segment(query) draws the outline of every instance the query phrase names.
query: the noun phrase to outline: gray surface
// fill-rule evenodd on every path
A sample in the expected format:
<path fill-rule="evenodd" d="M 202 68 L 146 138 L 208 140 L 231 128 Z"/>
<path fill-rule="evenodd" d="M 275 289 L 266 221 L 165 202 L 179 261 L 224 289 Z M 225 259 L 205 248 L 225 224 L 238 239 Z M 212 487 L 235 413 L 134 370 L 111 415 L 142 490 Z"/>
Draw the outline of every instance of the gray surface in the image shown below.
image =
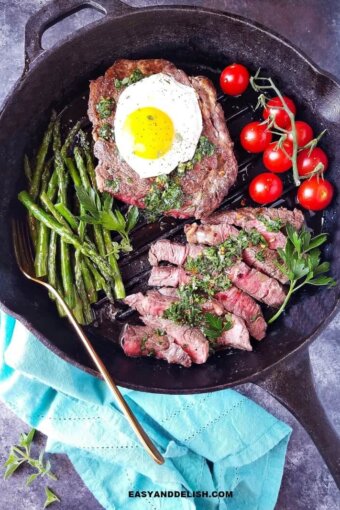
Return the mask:
<path fill-rule="evenodd" d="M 267 25 L 293 42 L 322 67 L 340 78 L 340 4 L 338 0 L 229 0 L 207 0 L 188 3 L 229 10 Z M 337 510 L 340 505 L 339 494 L 320 456 L 307 434 L 293 417 L 271 397 L 254 385 L 248 384 L 238 388 L 276 416 L 292 426 L 293 432 L 288 451 L 284 476 L 276 510 Z M 31 14 L 44 4 L 45 0 L 0 0 L 0 74 L 1 78 L 0 103 L 20 75 L 23 67 L 23 35 L 25 22 Z M 332 422 L 340 433 L 340 403 L 339 394 L 340 370 L 340 347 L 339 343 L 340 313 L 310 349 L 313 370 L 319 393 Z M 53 456 L 52 463 L 59 480 L 51 485 L 62 499 L 62 503 L 54 507 L 65 510 L 96 510 L 102 508 L 83 485 L 67 459 L 62 456 Z M 43 485 L 38 483 L 28 490 L 24 487 L 25 473 L 21 472 L 5 483 L 0 477 L 0 509 L 33 510 L 40 509 L 44 500 Z M 9 447 L 27 427 L 0 403 L 0 466 L 4 460 Z M 44 47 L 48 47 L 62 35 L 82 26 L 90 19 L 96 19 L 100 15 L 91 11 L 90 18 L 84 11 L 50 29 L 43 39 Z M 170 3 L 165 1 L 154 2 L 137 0 L 130 1 L 130 5 L 149 5 Z M 39 443 L 44 444 L 44 438 L 40 434 Z M 182 1 L 172 1 L 178 5 Z"/>

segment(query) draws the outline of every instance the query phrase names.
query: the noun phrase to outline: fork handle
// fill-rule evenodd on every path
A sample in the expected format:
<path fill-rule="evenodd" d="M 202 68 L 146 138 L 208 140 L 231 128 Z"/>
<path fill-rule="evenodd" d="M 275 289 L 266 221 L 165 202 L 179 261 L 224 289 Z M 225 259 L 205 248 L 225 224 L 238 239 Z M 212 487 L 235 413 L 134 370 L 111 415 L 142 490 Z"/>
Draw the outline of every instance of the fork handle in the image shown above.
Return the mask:
<path fill-rule="evenodd" d="M 120 406 L 130 425 L 134 431 L 140 442 L 153 460 L 160 465 L 164 463 L 164 459 L 150 439 L 138 421 L 125 400 L 119 389 L 112 378 L 101 359 L 98 355 L 93 347 L 91 342 L 75 319 L 72 312 L 57 291 L 51 285 L 47 284 L 49 289 L 56 298 L 60 305 L 64 310 L 73 328 L 84 345 L 92 360 L 116 399 Z"/>

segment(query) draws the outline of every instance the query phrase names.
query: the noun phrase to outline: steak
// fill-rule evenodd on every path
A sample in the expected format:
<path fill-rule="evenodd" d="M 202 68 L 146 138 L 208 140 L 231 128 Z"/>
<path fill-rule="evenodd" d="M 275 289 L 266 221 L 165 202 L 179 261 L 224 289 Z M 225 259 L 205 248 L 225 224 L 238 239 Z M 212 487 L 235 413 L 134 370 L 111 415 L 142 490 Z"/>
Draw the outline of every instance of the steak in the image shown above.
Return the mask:
<path fill-rule="evenodd" d="M 164 330 L 167 334 L 174 338 L 175 342 L 188 354 L 193 362 L 199 364 L 205 363 L 209 354 L 209 343 L 199 329 L 186 326 L 179 325 L 167 319 L 148 315 L 141 317 L 142 321 L 148 326 L 154 329 L 159 329 Z"/>
<path fill-rule="evenodd" d="M 279 307 L 283 302 L 285 298 L 285 292 L 279 282 L 255 269 L 248 266 L 243 262 L 238 262 L 224 270 L 226 274 L 234 285 L 256 299 L 272 307 Z M 182 267 L 162 266 L 154 266 L 151 272 L 148 284 L 161 286 L 176 287 L 182 284 L 190 283 L 190 276 Z"/>
<path fill-rule="evenodd" d="M 94 152 L 99 161 L 96 171 L 96 175 L 98 187 L 101 191 L 107 191 L 117 198 L 127 203 L 136 205 L 141 208 L 145 208 L 145 200 L 155 182 L 154 178 L 141 178 L 120 156 L 113 138 L 104 139 L 101 135 L 103 127 L 113 125 L 116 104 L 124 87 L 116 88 L 115 79 L 121 80 L 129 77 L 138 69 L 145 77 L 158 73 L 164 73 L 170 75 L 180 83 L 195 88 L 202 115 L 203 125 L 202 135 L 206 137 L 215 147 L 214 154 L 204 156 L 182 175 L 174 171 L 170 176 L 175 176 L 183 194 L 183 199 L 180 207 L 170 210 L 163 209 L 164 214 L 181 218 L 192 217 L 201 218 L 208 215 L 218 207 L 237 178 L 237 164 L 233 151 L 233 145 L 227 129 L 222 108 L 217 101 L 216 90 L 209 79 L 201 76 L 189 77 L 170 62 L 162 59 L 151 59 L 149 60 L 118 60 L 108 69 L 104 75 L 90 83 L 90 95 L 88 109 L 88 115 L 93 125 Z M 112 107 L 107 117 L 101 119 L 96 107 L 102 98 L 112 101 Z"/>
<path fill-rule="evenodd" d="M 162 316 L 165 310 L 174 302 L 178 301 L 178 297 L 172 296 L 167 296 L 157 291 L 148 291 L 145 295 L 138 293 L 127 296 L 124 300 L 124 302 L 134 309 L 138 311 L 139 314 L 143 315 L 147 315 Z"/>
<path fill-rule="evenodd" d="M 288 224 L 290 224 L 299 230 L 302 226 L 304 221 L 303 213 L 297 209 L 291 211 L 284 208 L 256 208 L 246 207 L 235 210 L 229 210 L 216 213 L 207 218 L 202 219 L 202 223 L 207 224 L 212 224 L 216 225 L 225 224 L 234 225 L 248 231 L 255 229 L 263 236 L 271 249 L 284 248 L 286 244 L 286 236 L 279 230 Z"/>
<path fill-rule="evenodd" d="M 292 211 L 282 207 L 278 208 L 269 208 L 261 207 L 259 208 L 245 207 L 234 211 L 223 211 L 213 214 L 202 222 L 205 223 L 215 224 L 224 223 L 232 223 L 234 222 L 229 220 L 236 216 L 243 216 L 251 220 L 262 218 L 269 220 L 280 220 L 282 227 L 291 224 L 295 229 L 300 230 L 304 223 L 304 217 L 302 212 L 296 208 Z"/>
<path fill-rule="evenodd" d="M 276 280 L 248 266 L 243 262 L 239 262 L 227 269 L 226 273 L 234 285 L 256 299 L 272 307 L 278 307 L 283 303 L 286 296 L 284 289 Z"/>
<path fill-rule="evenodd" d="M 193 244 L 183 244 L 172 242 L 166 239 L 162 239 L 155 242 L 151 247 L 149 251 L 149 261 L 151 266 L 156 266 L 162 261 L 166 261 L 172 264 L 180 266 L 184 264 L 187 258 L 190 257 L 195 258 L 202 252 L 204 248 L 200 246 Z"/>
<path fill-rule="evenodd" d="M 249 338 L 249 333 L 244 321 L 239 317 L 232 315 L 231 318 L 232 322 L 232 326 L 229 330 L 224 331 L 220 337 L 216 339 L 216 343 L 215 348 L 234 348 L 248 351 L 252 351 L 252 347 Z"/>
<path fill-rule="evenodd" d="M 192 363 L 190 356 L 177 344 L 174 341 L 172 337 L 165 335 L 161 335 L 151 328 L 146 326 L 134 326 L 126 324 L 122 332 L 120 341 L 125 354 L 131 357 L 146 356 L 150 356 L 167 361 L 169 363 L 173 363 L 181 365 L 185 367 L 190 367 Z"/>
<path fill-rule="evenodd" d="M 148 286 L 165 287 L 178 287 L 179 285 L 189 283 L 190 279 L 186 272 L 183 268 L 179 267 L 165 266 L 153 266 L 150 275 L 148 282 Z"/>
<path fill-rule="evenodd" d="M 253 298 L 248 295 L 241 290 L 231 286 L 231 288 L 215 295 L 216 299 L 221 302 L 226 310 L 242 318 L 245 322 L 251 336 L 257 340 L 261 340 L 265 337 L 267 326 L 260 307 Z"/>
<path fill-rule="evenodd" d="M 185 225 L 184 229 L 188 241 L 192 246 L 196 243 L 200 243 L 212 246 L 217 245 L 223 242 L 231 236 L 236 236 L 241 232 L 230 224 L 200 224 L 194 223 L 190 225 Z M 283 284 L 287 283 L 288 279 L 277 266 L 279 259 L 277 252 L 273 250 L 259 246 L 250 246 L 243 250 L 242 257 L 244 262 L 271 277 L 276 279 Z M 192 250 L 192 259 L 199 255 Z M 200 250 L 203 251 L 203 246 Z M 164 252 L 166 251 L 164 246 Z M 162 260 L 166 260 L 164 257 Z"/>

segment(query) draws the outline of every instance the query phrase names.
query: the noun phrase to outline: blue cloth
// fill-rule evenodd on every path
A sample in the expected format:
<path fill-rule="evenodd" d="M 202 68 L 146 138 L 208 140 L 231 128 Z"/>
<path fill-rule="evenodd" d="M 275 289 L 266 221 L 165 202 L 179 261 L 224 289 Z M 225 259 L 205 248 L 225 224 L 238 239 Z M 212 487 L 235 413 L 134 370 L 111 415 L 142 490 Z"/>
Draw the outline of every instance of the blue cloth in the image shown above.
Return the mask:
<path fill-rule="evenodd" d="M 0 333 L 0 398 L 22 419 L 48 436 L 47 451 L 67 454 L 86 485 L 106 510 L 194 510 L 272 510 L 275 506 L 282 476 L 286 449 L 291 429 L 244 396 L 232 390 L 188 396 L 158 395 L 134 391 L 122 390 L 136 415 L 167 460 L 162 467 L 154 463 L 139 444 L 103 382 L 60 359 L 43 345 L 18 322 L 1 312 Z M 215 491 L 233 491 L 233 498 L 185 498 L 129 497 L 129 491 L 162 491 Z"/>

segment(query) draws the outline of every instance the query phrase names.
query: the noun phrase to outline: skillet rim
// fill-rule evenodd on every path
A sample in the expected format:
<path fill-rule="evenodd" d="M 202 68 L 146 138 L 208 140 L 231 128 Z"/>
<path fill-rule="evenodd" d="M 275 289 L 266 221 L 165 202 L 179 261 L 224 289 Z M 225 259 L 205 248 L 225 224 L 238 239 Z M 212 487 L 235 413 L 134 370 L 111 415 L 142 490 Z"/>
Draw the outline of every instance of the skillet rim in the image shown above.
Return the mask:
<path fill-rule="evenodd" d="M 259 31 L 274 39 L 276 43 L 282 44 L 291 50 L 301 59 L 319 76 L 327 79 L 340 90 L 340 81 L 331 73 L 322 69 L 302 51 L 284 37 L 272 30 L 257 22 L 251 21 L 245 17 L 230 13 L 204 7 L 185 5 L 141 7 L 137 8 L 124 4 L 125 11 L 116 16 L 114 12 L 108 12 L 106 16 L 86 26 L 67 36 L 50 48 L 42 51 L 39 55 L 30 62 L 26 59 L 23 73 L 11 88 L 3 101 L 0 111 L 0 124 L 5 110 L 10 107 L 17 92 L 44 59 L 71 41 L 82 38 L 102 24 L 112 21 L 118 21 L 122 18 L 138 15 L 147 12 L 156 14 L 160 11 L 187 11 L 191 13 L 196 12 L 235 20 L 243 24 Z M 220 390 L 255 380 L 259 377 L 267 374 L 295 354 L 308 347 L 328 325 L 336 314 L 340 307 L 340 287 L 338 283 L 334 306 L 325 319 L 313 332 L 294 349 L 284 355 L 276 361 L 252 374 L 242 377 L 236 381 L 194 389 L 180 389 L 148 388 L 116 379 L 118 384 L 125 388 L 153 393 L 174 394 L 187 394 L 202 393 Z M 0 308 L 20 322 L 46 347 L 63 360 L 83 371 L 101 380 L 100 374 L 95 369 L 87 367 L 75 360 L 48 340 L 46 336 L 35 328 L 22 314 L 13 312 L 9 306 L 4 305 L 1 299 L 1 288 L 0 290 Z"/>

